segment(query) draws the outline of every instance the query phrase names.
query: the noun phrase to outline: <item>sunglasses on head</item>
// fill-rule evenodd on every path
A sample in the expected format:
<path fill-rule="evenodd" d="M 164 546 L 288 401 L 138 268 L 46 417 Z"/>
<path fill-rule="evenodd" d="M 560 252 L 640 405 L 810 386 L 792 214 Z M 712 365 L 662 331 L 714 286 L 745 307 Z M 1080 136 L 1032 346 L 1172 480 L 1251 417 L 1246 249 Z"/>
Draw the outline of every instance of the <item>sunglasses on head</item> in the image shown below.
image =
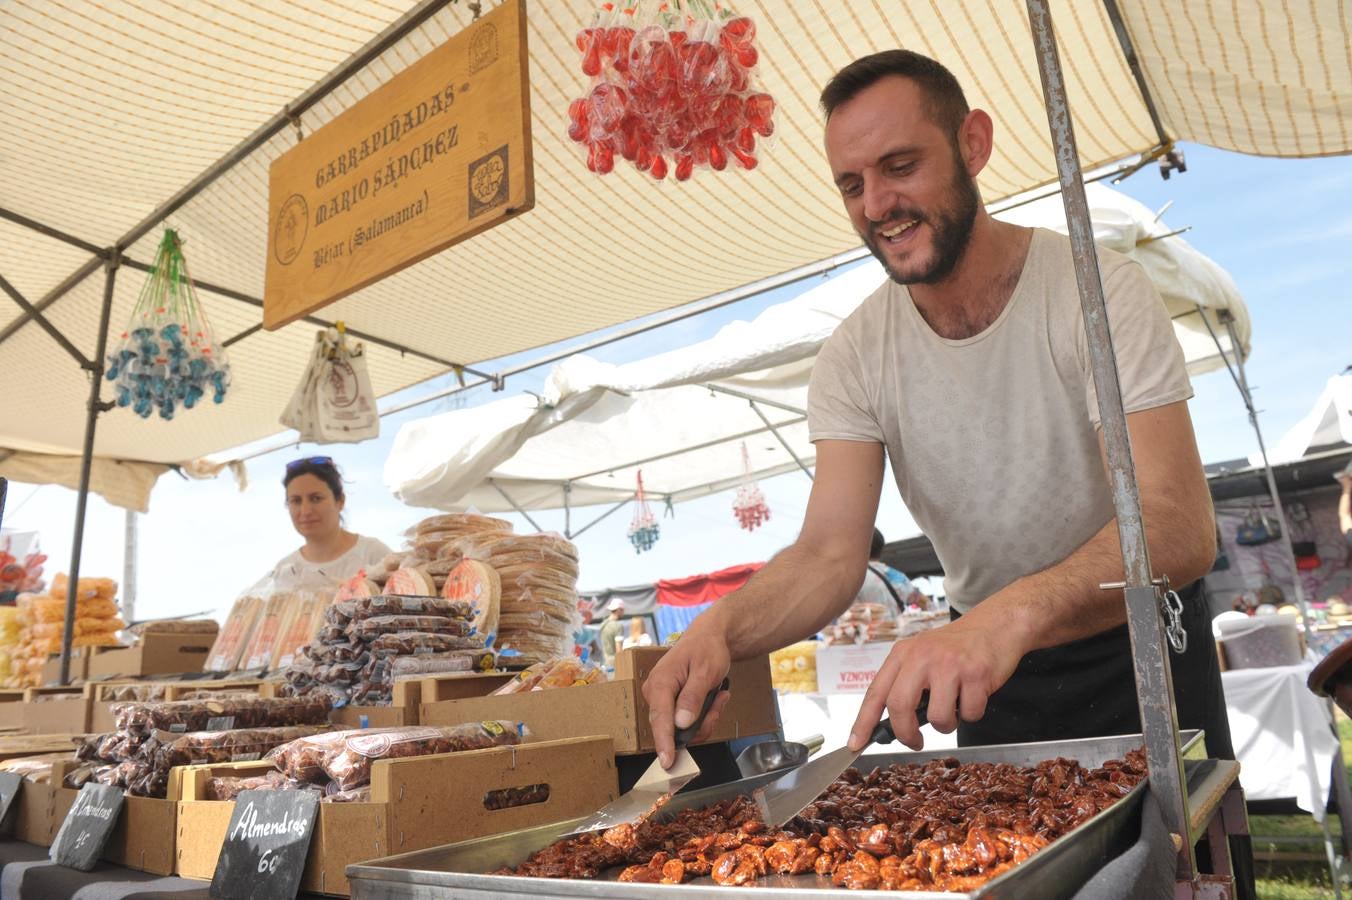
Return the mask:
<path fill-rule="evenodd" d="M 319 466 L 333 466 L 333 459 L 328 456 L 313 456 L 294 460 L 286 464 L 286 471 L 290 473 L 301 467 L 308 465 Z"/>

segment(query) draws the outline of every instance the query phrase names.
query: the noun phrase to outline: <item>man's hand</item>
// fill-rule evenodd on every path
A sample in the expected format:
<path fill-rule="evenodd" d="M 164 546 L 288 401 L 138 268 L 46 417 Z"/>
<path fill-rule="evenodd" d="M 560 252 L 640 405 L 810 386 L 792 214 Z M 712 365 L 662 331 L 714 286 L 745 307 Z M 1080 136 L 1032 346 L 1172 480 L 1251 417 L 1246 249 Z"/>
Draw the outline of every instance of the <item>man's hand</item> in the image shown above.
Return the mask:
<path fill-rule="evenodd" d="M 649 707 L 649 717 L 658 757 L 664 768 L 670 768 L 675 758 L 673 728 L 685 728 L 695 721 L 709 692 L 718 686 L 730 669 L 731 658 L 726 639 L 710 618 L 703 630 L 692 626 L 663 657 L 644 682 L 642 690 Z M 720 714 L 730 698 L 730 693 L 724 690 L 715 701 L 691 744 L 706 740 L 712 733 Z"/>
<path fill-rule="evenodd" d="M 1010 678 L 1023 655 L 1032 648 L 1015 621 L 995 613 L 1002 604 L 996 596 L 953 623 L 896 642 L 867 691 L 848 743 L 851 751 L 864 748 L 886 707 L 897 740 L 916 751 L 924 746 L 915 712 L 924 691 L 929 690 L 928 719 L 939 732 L 950 733 L 957 728 L 959 714 L 964 721 L 975 722 L 984 715 L 987 699 Z"/>

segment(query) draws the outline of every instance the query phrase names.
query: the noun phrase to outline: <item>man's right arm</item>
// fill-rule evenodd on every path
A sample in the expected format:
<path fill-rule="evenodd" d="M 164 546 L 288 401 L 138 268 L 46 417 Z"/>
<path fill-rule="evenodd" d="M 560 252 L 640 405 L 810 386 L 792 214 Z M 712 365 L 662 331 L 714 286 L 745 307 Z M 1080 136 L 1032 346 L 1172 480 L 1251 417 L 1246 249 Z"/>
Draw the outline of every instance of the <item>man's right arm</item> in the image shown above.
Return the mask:
<path fill-rule="evenodd" d="M 706 696 L 726 675 L 732 660 L 758 656 L 812 635 L 841 613 L 854 597 L 862 581 L 881 490 L 884 456 L 881 443 L 824 439 L 816 443 L 817 459 L 814 482 L 800 535 L 795 543 L 777 555 L 741 589 L 722 599 L 698 618 L 646 679 L 643 689 L 658 752 L 666 767 L 674 757 L 673 727 L 687 727 L 696 717 Z M 714 704 L 697 740 L 710 733 L 727 698 L 726 694 Z"/>

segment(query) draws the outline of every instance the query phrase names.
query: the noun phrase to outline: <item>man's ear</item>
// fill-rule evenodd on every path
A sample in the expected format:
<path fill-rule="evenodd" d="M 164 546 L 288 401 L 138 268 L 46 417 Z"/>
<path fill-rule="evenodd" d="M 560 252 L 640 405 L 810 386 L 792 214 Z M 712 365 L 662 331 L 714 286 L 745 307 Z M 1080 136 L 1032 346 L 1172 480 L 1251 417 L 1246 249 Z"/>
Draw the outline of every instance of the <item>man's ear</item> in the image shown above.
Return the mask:
<path fill-rule="evenodd" d="M 971 178 L 976 178 L 988 163 L 993 151 L 993 120 L 984 110 L 973 109 L 966 116 L 958 131 L 959 153 L 967 173 Z"/>

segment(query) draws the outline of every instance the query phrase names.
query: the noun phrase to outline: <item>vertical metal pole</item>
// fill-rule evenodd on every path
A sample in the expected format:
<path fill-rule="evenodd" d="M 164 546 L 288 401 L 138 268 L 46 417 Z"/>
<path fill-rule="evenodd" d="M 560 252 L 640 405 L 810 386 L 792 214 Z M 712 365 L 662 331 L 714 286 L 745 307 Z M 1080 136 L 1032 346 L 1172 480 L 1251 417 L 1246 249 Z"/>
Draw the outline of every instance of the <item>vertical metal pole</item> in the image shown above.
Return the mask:
<path fill-rule="evenodd" d="M 571 482 L 563 482 L 563 503 L 565 523 L 564 536 L 569 539 L 572 539 L 571 528 L 571 510 L 570 506 Z"/>
<path fill-rule="evenodd" d="M 124 564 L 121 596 L 122 615 L 129 625 L 135 621 L 135 607 L 137 591 L 138 536 L 138 512 L 129 508 L 125 513 L 124 546 Z"/>
<path fill-rule="evenodd" d="M 101 409 L 100 393 L 103 375 L 116 272 L 120 264 L 120 248 L 112 247 L 105 262 L 105 286 L 96 347 L 91 361 L 90 374 L 91 381 L 78 491 L 65 613 L 60 664 L 60 685 L 67 685 L 70 681 L 70 662 L 86 514 L 93 457 L 96 422 Z"/>
<path fill-rule="evenodd" d="M 1085 197 L 1075 137 L 1047 0 L 1026 0 L 1036 50 L 1067 221 L 1098 403 L 1108 470 L 1125 570 L 1125 597 L 1142 725 L 1150 774 L 1150 789 L 1159 803 L 1168 829 L 1183 840 L 1178 861 L 1178 877 L 1191 881 L 1194 871 L 1186 785 L 1177 738 L 1177 719 L 1173 701 L 1170 667 L 1159 615 L 1159 597 L 1154 589 L 1127 425 L 1113 352 L 1087 201 Z"/>
<path fill-rule="evenodd" d="M 1273 469 L 1269 461 L 1263 436 L 1247 379 L 1239 343 L 1235 332 L 1233 316 L 1227 314 L 1222 317 L 1235 355 L 1235 375 L 1259 448 L 1269 492 L 1283 537 L 1281 541 L 1290 560 L 1296 604 L 1300 611 L 1308 643 L 1313 630 L 1300 572 L 1296 565 L 1291 532 L 1277 486 Z"/>

